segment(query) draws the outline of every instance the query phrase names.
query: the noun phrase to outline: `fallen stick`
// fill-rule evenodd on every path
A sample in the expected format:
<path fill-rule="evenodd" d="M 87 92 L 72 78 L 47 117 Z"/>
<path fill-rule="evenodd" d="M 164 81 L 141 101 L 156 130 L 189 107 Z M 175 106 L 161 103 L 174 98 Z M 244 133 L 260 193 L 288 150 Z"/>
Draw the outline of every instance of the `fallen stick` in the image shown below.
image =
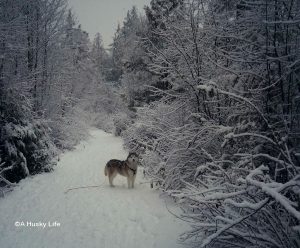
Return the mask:
<path fill-rule="evenodd" d="M 102 187 L 103 185 L 102 183 L 101 185 L 97 185 L 85 186 L 70 188 L 68 189 L 64 192 L 65 194 L 69 192 L 70 191 L 80 189 L 89 188 L 93 188 Z"/>

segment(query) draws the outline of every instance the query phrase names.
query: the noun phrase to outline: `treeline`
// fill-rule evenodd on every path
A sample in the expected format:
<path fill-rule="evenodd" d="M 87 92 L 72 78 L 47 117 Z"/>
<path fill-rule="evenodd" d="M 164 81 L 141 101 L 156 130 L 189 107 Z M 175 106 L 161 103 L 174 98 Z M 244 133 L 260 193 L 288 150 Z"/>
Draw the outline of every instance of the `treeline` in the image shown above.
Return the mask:
<path fill-rule="evenodd" d="M 90 41 L 87 33 L 81 29 L 72 13 L 69 9 L 65 0 L 0 0 L 0 181 L 1 191 L 5 192 L 6 186 L 10 186 L 27 176 L 46 171 L 51 171 L 55 163 L 55 159 L 61 150 L 70 149 L 87 135 L 87 130 L 90 125 L 97 125 L 105 128 L 106 122 L 106 117 L 114 112 L 118 103 L 114 94 L 105 83 L 104 77 L 109 76 L 110 71 L 105 71 L 104 64 L 109 61 L 109 57 L 102 44 L 101 36 L 97 34 L 93 42 Z"/>
<path fill-rule="evenodd" d="M 128 149 L 140 151 L 145 172 L 156 186 L 173 196 L 184 208 L 185 212 L 181 217 L 191 223 L 192 229 L 181 236 L 181 240 L 195 247 L 300 247 L 300 241 L 300 108 L 300 0 L 192 0 L 152 0 L 150 6 L 145 8 L 145 15 L 139 15 L 135 8 L 129 11 L 122 27 L 118 27 L 112 48 L 113 69 L 123 92 L 123 97 L 135 115 L 134 119 L 128 118 L 120 129 Z"/>

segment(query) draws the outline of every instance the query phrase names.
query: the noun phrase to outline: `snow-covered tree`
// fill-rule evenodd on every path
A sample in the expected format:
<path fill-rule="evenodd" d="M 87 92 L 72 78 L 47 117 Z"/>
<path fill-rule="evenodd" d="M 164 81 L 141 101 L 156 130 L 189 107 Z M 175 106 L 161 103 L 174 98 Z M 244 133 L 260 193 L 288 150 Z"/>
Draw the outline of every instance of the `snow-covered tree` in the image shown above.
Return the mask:
<path fill-rule="evenodd" d="M 144 17 L 138 15 L 137 9 L 134 6 L 127 14 L 122 27 L 118 27 L 112 46 L 112 59 L 114 62 L 115 71 L 118 71 L 120 76 L 119 81 L 126 97 L 127 104 L 132 107 L 141 105 L 144 102 L 149 102 L 149 95 L 146 86 L 152 83 L 152 74 L 148 70 L 147 65 L 149 62 L 149 58 L 146 53 L 146 48 L 143 43 L 147 33 L 147 22 Z"/>
<path fill-rule="evenodd" d="M 149 70 L 167 83 L 168 87 L 152 87 L 152 93 L 160 96 L 159 100 L 139 109 L 135 123 L 124 134 L 125 141 L 130 148 L 140 150 L 143 154 L 143 162 L 146 172 L 158 186 L 172 195 L 184 206 L 186 211 L 182 217 L 192 223 L 193 229 L 182 236 L 182 240 L 188 241 L 196 247 L 299 247 L 299 125 L 299 89 L 298 85 L 299 33 L 297 26 L 299 15 L 299 1 L 212 1 L 183 1 L 169 12 L 173 1 L 152 1 L 153 6 L 167 5 L 160 11 L 148 8 L 148 15 L 151 19 L 153 34 L 148 36 L 148 54 L 151 62 L 147 65 Z"/>
<path fill-rule="evenodd" d="M 45 91 L 48 87 L 47 75 L 50 47 L 51 42 L 56 38 L 52 35 L 59 29 L 60 18 L 64 10 L 65 2 L 61 0 L 45 1 L 23 1 L 0 1 L 1 6 L 0 11 L 1 45 L 0 58 L 1 56 L 0 75 L 0 92 L 1 98 L 0 107 L 1 115 L 0 136 L 1 175 L 1 179 L 5 182 L 16 182 L 28 175 L 51 170 L 51 161 L 56 153 L 56 149 L 49 134 L 48 126 L 42 117 L 43 113 L 42 105 L 42 101 Z"/>

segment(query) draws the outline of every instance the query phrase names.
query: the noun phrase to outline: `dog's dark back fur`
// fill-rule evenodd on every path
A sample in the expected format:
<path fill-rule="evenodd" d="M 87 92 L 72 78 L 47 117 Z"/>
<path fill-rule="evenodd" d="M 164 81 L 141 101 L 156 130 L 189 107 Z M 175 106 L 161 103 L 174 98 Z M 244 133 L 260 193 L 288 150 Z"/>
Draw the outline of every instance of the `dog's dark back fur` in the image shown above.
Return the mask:
<path fill-rule="evenodd" d="M 117 170 L 118 173 L 124 176 L 127 176 L 126 173 L 127 175 L 126 170 L 125 170 L 128 165 L 127 165 L 126 161 L 116 160 L 118 159 L 113 159 L 109 161 L 108 161 L 106 165 L 107 171 L 107 173 L 108 175 L 113 174 L 114 170 Z M 124 174 L 125 172 L 126 174 Z"/>
<path fill-rule="evenodd" d="M 109 160 L 106 165 L 104 170 L 105 176 L 108 176 L 110 185 L 114 188 L 113 181 L 114 177 L 118 174 L 127 177 L 128 183 L 128 188 L 133 188 L 134 186 L 134 181 L 136 176 L 138 163 L 138 155 L 135 153 L 131 152 L 125 161 L 123 161 L 115 159 Z"/>
<path fill-rule="evenodd" d="M 109 160 L 106 165 L 105 174 L 105 175 L 109 174 L 107 175 L 113 174 L 113 173 L 115 170 L 120 174 L 124 176 L 128 176 L 128 173 L 127 168 L 131 168 L 132 171 L 132 169 L 128 160 L 131 156 L 138 158 L 138 155 L 134 152 L 130 152 L 126 160 L 124 161 L 119 160 L 115 159 Z"/>

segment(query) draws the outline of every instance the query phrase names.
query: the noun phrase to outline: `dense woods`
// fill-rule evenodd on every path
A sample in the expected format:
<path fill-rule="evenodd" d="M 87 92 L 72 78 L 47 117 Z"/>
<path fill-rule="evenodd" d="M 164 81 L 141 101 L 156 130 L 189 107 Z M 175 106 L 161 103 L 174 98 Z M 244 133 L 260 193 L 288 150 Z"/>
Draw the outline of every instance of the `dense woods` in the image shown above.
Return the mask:
<path fill-rule="evenodd" d="M 70 149 L 87 135 L 88 126 L 96 126 L 122 136 L 128 150 L 139 152 L 145 175 L 151 180 L 152 186 L 166 192 L 183 208 L 184 212 L 180 218 L 190 223 L 191 229 L 180 237 L 181 241 L 195 247 L 277 247 L 296 248 L 300 246 L 300 52 L 300 0 L 152 0 L 141 15 L 134 6 L 129 12 L 122 25 L 118 26 L 108 53 L 104 48 L 99 33 L 92 42 L 86 33 L 80 28 L 64 0 L 22 0 L 8 1 L 0 0 L 0 180 L 4 185 L 11 186 L 26 176 L 53 169 L 57 155 L 62 149 Z"/>
<path fill-rule="evenodd" d="M 24 177 L 44 171 L 51 171 L 58 155 L 62 150 L 71 148 L 87 135 L 87 130 L 90 125 L 102 125 L 106 114 L 114 112 L 114 108 L 118 103 L 110 89 L 104 84 L 102 67 L 108 58 L 99 35 L 91 42 L 87 33 L 80 28 L 73 13 L 69 10 L 65 0 L 26 0 L 6 1 L 2 0 L 0 4 L 0 111 L 0 181 L 6 185 L 12 185 Z"/>
<path fill-rule="evenodd" d="M 299 179 L 299 123 L 300 106 L 299 95 L 299 27 L 300 1 L 258 1 L 254 0 L 240 1 L 221 1 L 153 0 L 145 10 L 145 16 L 137 17 L 133 8 L 129 13 L 114 42 L 113 59 L 122 62 L 120 82 L 126 93 L 127 102 L 136 112 L 136 118 L 122 134 L 128 148 L 141 152 L 143 167 L 155 185 L 175 198 L 186 209 L 181 218 L 191 223 L 192 229 L 181 236 L 181 240 L 197 247 L 299 247 L 299 224 L 300 218 Z M 120 49 L 124 54 L 117 53 Z"/>

